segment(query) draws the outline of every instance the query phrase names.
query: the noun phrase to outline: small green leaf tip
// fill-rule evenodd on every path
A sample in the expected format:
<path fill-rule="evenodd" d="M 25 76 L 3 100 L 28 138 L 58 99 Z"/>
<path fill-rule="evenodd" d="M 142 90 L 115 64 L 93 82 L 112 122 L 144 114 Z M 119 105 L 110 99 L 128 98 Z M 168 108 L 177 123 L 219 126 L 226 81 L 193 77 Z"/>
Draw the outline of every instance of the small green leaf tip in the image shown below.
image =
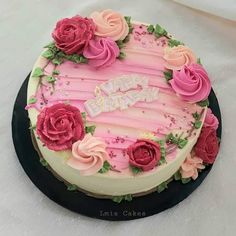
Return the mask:
<path fill-rule="evenodd" d="M 53 70 L 52 74 L 55 75 L 59 75 L 60 73 L 60 71 L 58 70 Z"/>
<path fill-rule="evenodd" d="M 164 71 L 163 73 L 165 78 L 167 82 L 173 78 L 173 72 L 169 70 L 170 71 Z"/>
<path fill-rule="evenodd" d="M 73 191 L 77 190 L 77 186 L 73 184 L 69 185 L 67 187 L 68 192 L 69 191 Z"/>
<path fill-rule="evenodd" d="M 41 165 L 45 167 L 49 165 L 48 164 L 47 162 L 44 158 L 40 158 L 40 161 Z"/>
<path fill-rule="evenodd" d="M 154 31 L 154 33 L 156 37 L 167 36 L 168 32 L 167 34 L 167 31 L 158 24 L 156 24 Z"/>
<path fill-rule="evenodd" d="M 131 166 L 130 166 L 132 173 L 136 175 L 137 174 L 143 171 L 142 170 L 142 169 L 137 167 Z"/>
<path fill-rule="evenodd" d="M 202 101 L 201 101 L 197 103 L 198 105 L 202 107 L 209 106 L 209 100 L 207 99 Z"/>
<path fill-rule="evenodd" d="M 31 97 L 28 102 L 28 104 L 33 104 L 37 102 L 37 98 L 35 97 Z"/>
<path fill-rule="evenodd" d="M 178 40 L 174 39 L 169 39 L 168 44 L 169 47 L 179 46 L 180 45 L 184 45 L 184 43 Z"/>
<path fill-rule="evenodd" d="M 119 59 L 123 60 L 126 56 L 126 54 L 124 52 L 120 51 L 120 53 L 118 57 Z"/>
<path fill-rule="evenodd" d="M 87 133 L 91 133 L 93 135 L 95 131 L 96 127 L 97 126 L 94 125 L 90 126 L 86 126 L 85 129 L 86 134 Z"/>
<path fill-rule="evenodd" d="M 201 65 L 202 65 L 201 60 L 200 58 L 197 58 L 197 63 Z"/>
<path fill-rule="evenodd" d="M 199 129 L 201 126 L 202 122 L 199 120 L 198 120 L 194 122 L 194 128 Z"/>
<path fill-rule="evenodd" d="M 191 178 L 182 178 L 181 181 L 183 184 L 186 184 L 190 182 L 191 180 Z"/>
<path fill-rule="evenodd" d="M 52 76 L 47 76 L 46 80 L 47 80 L 48 83 L 54 83 L 56 80 L 56 78 Z"/>
<path fill-rule="evenodd" d="M 33 72 L 32 77 L 40 77 L 44 75 L 44 73 L 42 69 L 43 68 L 38 67 L 36 68 L 35 68 Z"/>
<path fill-rule="evenodd" d="M 128 195 L 118 196 L 114 196 L 112 199 L 113 202 L 120 203 L 123 201 L 128 201 L 128 202 L 132 201 L 132 195 L 130 194 L 126 194 Z"/>
<path fill-rule="evenodd" d="M 147 30 L 149 33 L 153 33 L 155 29 L 153 25 L 149 25 L 147 28 Z"/>
<path fill-rule="evenodd" d="M 111 167 L 110 163 L 108 161 L 104 161 L 103 166 L 99 171 L 99 173 L 105 173 L 109 171 Z"/>

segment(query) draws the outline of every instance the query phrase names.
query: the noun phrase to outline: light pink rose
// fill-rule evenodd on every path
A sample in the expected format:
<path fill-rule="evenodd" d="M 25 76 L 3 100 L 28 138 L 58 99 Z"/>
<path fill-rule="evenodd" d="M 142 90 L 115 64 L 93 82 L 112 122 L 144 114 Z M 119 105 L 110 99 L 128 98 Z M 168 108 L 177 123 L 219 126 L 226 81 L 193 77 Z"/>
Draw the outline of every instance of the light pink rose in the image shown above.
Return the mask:
<path fill-rule="evenodd" d="M 212 112 L 210 108 L 208 108 L 207 112 L 203 125 L 203 127 L 209 127 L 214 129 L 217 130 L 219 123 L 218 119 L 217 118 Z"/>
<path fill-rule="evenodd" d="M 67 54 L 71 54 L 75 53 L 79 54 L 83 52 L 83 49 L 87 46 L 89 41 L 94 35 L 95 26 L 92 20 L 88 18 L 84 18 L 80 16 L 75 16 L 71 18 L 65 18 L 57 22 L 56 26 L 52 34 L 52 36 L 55 41 L 56 46 L 60 49 Z"/>
<path fill-rule="evenodd" d="M 96 26 L 95 35 L 102 37 L 109 37 L 113 39 L 114 41 L 121 40 L 125 39 L 129 32 L 129 28 L 127 23 L 124 17 L 119 13 L 113 11 L 109 9 L 99 12 L 93 12 L 90 16 L 93 20 Z"/>
<path fill-rule="evenodd" d="M 86 134 L 83 140 L 79 140 L 73 144 L 72 149 L 72 156 L 67 162 L 68 165 L 75 169 L 79 170 L 80 175 L 87 175 L 85 176 L 96 174 L 103 166 L 104 161 L 108 159 L 108 155 L 106 149 L 106 145 L 103 141 L 98 138 L 93 136 L 89 133 L 87 134 Z"/>
<path fill-rule="evenodd" d="M 181 69 L 184 65 L 189 65 L 197 62 L 197 59 L 195 55 L 191 49 L 185 46 L 181 45 L 170 48 L 168 46 L 165 50 L 164 54 L 164 58 L 166 62 L 165 65 L 166 68 L 172 70 L 177 70 Z"/>

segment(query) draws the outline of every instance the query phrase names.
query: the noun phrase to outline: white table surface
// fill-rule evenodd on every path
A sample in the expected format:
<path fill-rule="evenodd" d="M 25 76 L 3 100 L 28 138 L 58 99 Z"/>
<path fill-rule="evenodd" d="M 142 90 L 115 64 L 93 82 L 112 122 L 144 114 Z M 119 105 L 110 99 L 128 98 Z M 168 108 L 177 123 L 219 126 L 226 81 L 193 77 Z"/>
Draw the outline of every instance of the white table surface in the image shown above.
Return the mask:
<path fill-rule="evenodd" d="M 95 0 L 49 0 L 0 0 L 0 67 L 1 71 L 0 88 L 0 235 L 8 236 L 17 235 L 21 236 L 72 235 L 187 235 L 195 236 L 202 235 L 214 235 L 234 236 L 236 231 L 236 132 L 235 126 L 236 108 L 236 22 L 193 10 L 168 0 L 131 0 L 127 1 Z M 223 126 L 222 144 L 218 158 L 208 177 L 204 182 L 191 196 L 175 207 L 152 217 L 126 222 L 111 222 L 92 219 L 66 210 L 50 200 L 33 185 L 22 169 L 17 159 L 12 142 L 11 133 L 11 119 L 13 106 L 16 95 L 24 79 L 32 68 L 34 62 L 41 51 L 43 46 L 51 40 L 50 34 L 56 21 L 60 18 L 77 14 L 87 15 L 95 9 L 111 8 L 140 21 L 161 24 L 170 32 L 190 46 L 202 59 L 204 65 L 208 71 L 221 106 Z"/>

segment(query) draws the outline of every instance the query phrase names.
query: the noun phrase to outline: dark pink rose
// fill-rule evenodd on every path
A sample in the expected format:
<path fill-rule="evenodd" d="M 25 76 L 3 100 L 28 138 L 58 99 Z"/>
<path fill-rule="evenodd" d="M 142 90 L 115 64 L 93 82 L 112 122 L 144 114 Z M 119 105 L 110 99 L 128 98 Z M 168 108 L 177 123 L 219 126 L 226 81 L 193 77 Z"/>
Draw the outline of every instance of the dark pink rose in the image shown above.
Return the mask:
<path fill-rule="evenodd" d="M 52 36 L 55 41 L 56 46 L 60 49 L 67 54 L 71 54 L 75 53 L 80 54 L 82 53 L 84 48 L 88 45 L 89 40 L 94 36 L 95 26 L 92 19 L 86 18 L 87 17 L 84 18 L 80 16 L 75 16 L 71 18 L 65 18 L 57 22 L 56 26 L 52 34 Z"/>
<path fill-rule="evenodd" d="M 216 134 L 216 130 L 212 128 L 204 128 L 203 126 L 201 133 L 195 146 L 194 149 L 196 156 L 197 156 L 202 159 L 204 163 L 211 164 L 213 164 L 215 160 L 218 153 L 219 147 L 219 142 Z"/>
<path fill-rule="evenodd" d="M 207 112 L 203 125 L 203 127 L 209 127 L 214 129 L 217 130 L 219 123 L 218 119 L 217 118 L 212 112 L 210 108 L 208 108 Z"/>
<path fill-rule="evenodd" d="M 190 65 L 185 65 L 179 70 L 174 70 L 173 73 L 173 79 L 170 80 L 170 83 L 174 91 L 184 100 L 191 102 L 198 102 L 204 100 L 209 96 L 211 89 L 211 83 L 209 79 L 208 75 L 206 71 L 201 65 L 197 64 L 192 64 Z"/>
<path fill-rule="evenodd" d="M 129 157 L 129 161 L 130 165 L 136 167 L 140 168 L 144 171 L 148 171 L 154 168 L 158 163 L 161 157 L 160 146 L 159 144 L 152 141 L 151 140 L 141 139 L 142 140 L 137 140 L 136 143 L 135 143 L 128 147 L 127 152 L 127 153 Z"/>
<path fill-rule="evenodd" d="M 89 59 L 89 64 L 94 67 L 97 68 L 101 68 L 106 67 L 110 65 L 115 62 L 117 57 L 118 57 L 120 52 L 119 48 L 113 39 L 109 38 L 100 38 L 96 39 L 91 39 L 88 45 L 85 49 L 83 53 L 84 56 L 88 59 Z"/>
<path fill-rule="evenodd" d="M 85 132 L 82 117 L 79 109 L 73 106 L 60 103 L 50 106 L 52 107 L 45 107 L 40 113 L 37 118 L 36 132 L 40 139 L 49 149 L 57 151 L 69 149 L 71 148 L 73 143 L 84 138 Z"/>

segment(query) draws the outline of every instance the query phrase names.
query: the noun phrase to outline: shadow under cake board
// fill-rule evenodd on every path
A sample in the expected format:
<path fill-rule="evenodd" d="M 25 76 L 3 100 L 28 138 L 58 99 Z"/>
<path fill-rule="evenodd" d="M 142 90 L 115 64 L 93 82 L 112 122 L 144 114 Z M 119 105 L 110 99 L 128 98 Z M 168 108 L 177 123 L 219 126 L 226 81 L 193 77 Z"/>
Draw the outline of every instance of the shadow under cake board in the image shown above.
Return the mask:
<path fill-rule="evenodd" d="M 29 127 L 29 123 L 28 114 L 25 108 L 27 101 L 27 87 L 30 74 L 28 75 L 21 87 L 17 96 L 14 107 L 12 121 L 12 135 L 15 148 L 19 161 L 25 172 L 38 189 L 39 189 L 49 198 L 60 205 L 72 211 L 94 218 L 116 221 L 123 220 L 129 220 L 151 216 L 174 206 L 190 195 L 202 182 L 210 171 L 212 166 L 207 166 L 203 171 L 199 173 L 199 177 L 195 181 L 191 181 L 187 184 L 183 184 L 179 181 L 173 181 L 168 184 L 168 189 L 160 193 L 154 192 L 144 196 L 135 198 L 130 202 L 125 201 L 118 204 L 108 199 L 99 199 L 91 197 L 80 191 L 68 191 L 66 185 L 55 177 L 48 169 L 41 165 L 39 160 L 39 156 L 32 143 Z M 217 131 L 217 136 L 221 139 L 221 128 L 222 130 L 221 115 L 219 105 L 215 94 L 212 89 L 209 97 L 210 107 L 219 120 L 219 127 Z"/>

